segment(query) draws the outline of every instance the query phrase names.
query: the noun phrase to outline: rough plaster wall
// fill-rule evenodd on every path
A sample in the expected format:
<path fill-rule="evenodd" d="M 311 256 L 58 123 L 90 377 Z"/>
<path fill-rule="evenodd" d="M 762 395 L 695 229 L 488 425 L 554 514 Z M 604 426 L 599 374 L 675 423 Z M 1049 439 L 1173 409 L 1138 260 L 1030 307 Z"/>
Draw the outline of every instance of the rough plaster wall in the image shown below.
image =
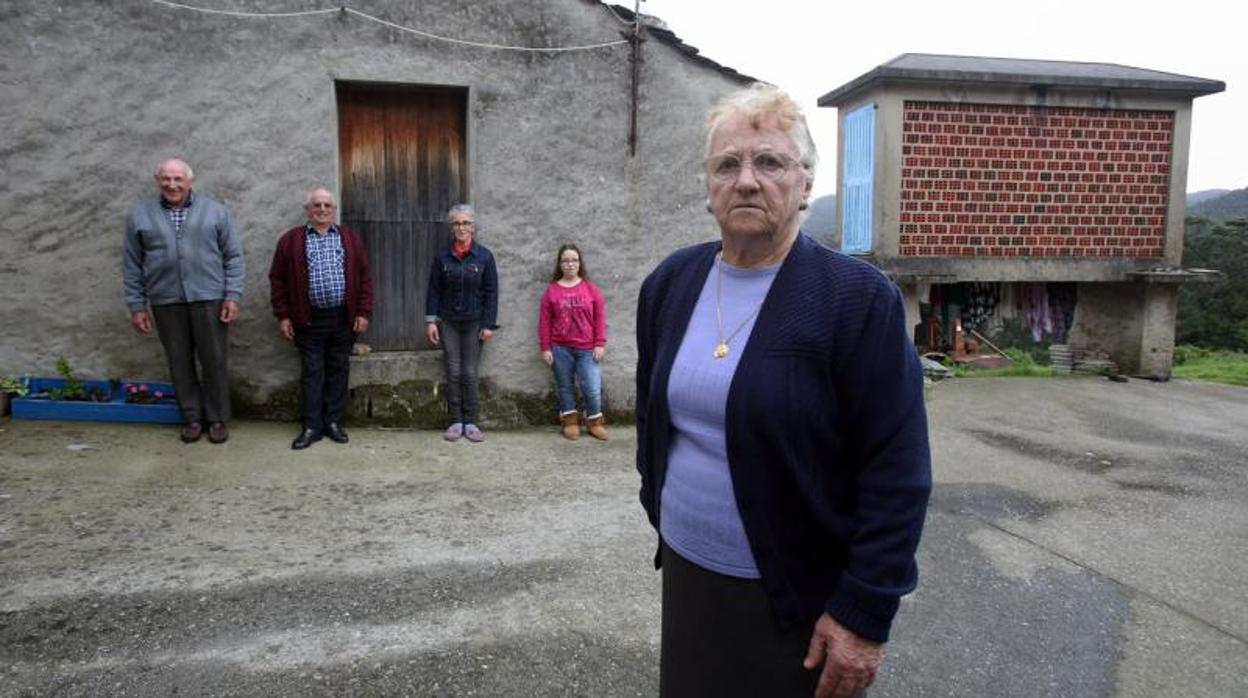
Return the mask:
<path fill-rule="evenodd" d="M 132 333 L 121 301 L 120 246 L 123 212 L 136 198 L 155 192 L 149 172 L 160 157 L 181 155 L 196 168 L 196 187 L 229 205 L 243 240 L 248 265 L 242 320 L 230 331 L 231 373 L 236 386 L 259 399 L 296 381 L 297 354 L 277 337 L 268 306 L 267 267 L 277 234 L 301 220 L 301 193 L 318 184 L 338 187 L 335 79 L 468 86 L 470 93 L 468 135 L 472 202 L 477 208 L 482 240 L 497 253 L 501 278 L 500 334 L 483 362 L 482 376 L 507 390 L 544 394 L 551 380 L 536 351 L 536 308 L 558 244 L 570 240 L 582 245 L 587 264 L 608 298 L 610 355 L 604 367 L 604 387 L 616 408 L 632 402 L 634 308 L 639 283 L 658 261 L 679 246 L 714 237 L 697 176 L 703 111 L 736 84 L 653 40 L 646 43 L 637 158 L 627 157 L 629 70 L 627 46 L 568 54 L 523 54 L 462 47 L 406 35 L 350 16 L 333 15 L 287 19 L 243 19 L 179 11 L 140 1 L 54 2 L 17 0 L 0 7 L 0 143 L 5 165 L 0 187 L 2 274 L 0 373 L 48 373 L 61 354 L 85 375 L 159 377 L 166 373 L 159 341 Z M 438 34 L 500 44 L 561 46 L 618 40 L 620 25 L 598 4 L 581 0 L 443 0 L 418 3 L 352 2 L 355 9 Z M 202 0 L 202 6 L 259 11 L 302 10 L 319 3 Z"/>
<path fill-rule="evenodd" d="M 1068 340 L 1073 346 L 1107 352 L 1123 371 L 1131 372 L 1137 370 L 1139 365 L 1143 310 L 1141 289 L 1137 283 L 1080 283 L 1077 290 L 1078 298 L 1075 314 Z"/>

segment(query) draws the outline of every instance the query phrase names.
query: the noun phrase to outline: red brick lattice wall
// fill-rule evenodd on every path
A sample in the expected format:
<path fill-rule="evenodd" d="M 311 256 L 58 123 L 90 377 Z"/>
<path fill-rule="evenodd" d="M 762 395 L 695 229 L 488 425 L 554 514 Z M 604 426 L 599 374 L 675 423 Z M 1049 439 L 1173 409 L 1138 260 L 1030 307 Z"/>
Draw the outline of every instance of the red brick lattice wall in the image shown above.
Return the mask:
<path fill-rule="evenodd" d="M 1161 257 L 1164 251 L 1173 124 L 1173 112 L 922 102 L 904 102 L 904 132 L 899 245 L 901 256 L 1085 257 Z"/>

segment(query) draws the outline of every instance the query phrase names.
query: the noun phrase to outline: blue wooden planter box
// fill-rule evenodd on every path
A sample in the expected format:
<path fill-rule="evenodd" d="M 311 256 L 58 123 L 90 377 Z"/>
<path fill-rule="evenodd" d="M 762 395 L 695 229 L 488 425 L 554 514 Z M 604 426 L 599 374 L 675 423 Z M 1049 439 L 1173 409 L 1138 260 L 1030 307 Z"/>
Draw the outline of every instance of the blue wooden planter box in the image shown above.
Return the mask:
<path fill-rule="evenodd" d="M 35 397 L 40 393 L 64 387 L 65 381 L 61 378 L 29 377 L 27 396 L 11 399 L 11 413 L 13 418 L 28 419 L 92 421 L 139 422 L 168 424 L 181 424 L 182 418 L 177 402 L 171 397 L 165 397 L 158 401 L 149 403 L 127 403 L 124 386 L 131 384 L 146 384 L 150 392 L 160 391 L 167 396 L 173 396 L 173 384 L 147 381 L 134 381 L 82 380 L 83 386 L 89 392 L 97 391 L 107 393 L 108 401 L 69 401 Z"/>

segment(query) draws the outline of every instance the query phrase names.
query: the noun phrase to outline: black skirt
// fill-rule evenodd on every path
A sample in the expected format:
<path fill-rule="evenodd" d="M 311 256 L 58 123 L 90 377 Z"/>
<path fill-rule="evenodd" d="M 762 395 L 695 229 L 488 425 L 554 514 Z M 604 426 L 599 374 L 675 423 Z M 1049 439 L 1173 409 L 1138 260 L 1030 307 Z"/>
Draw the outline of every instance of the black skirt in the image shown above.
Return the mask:
<path fill-rule="evenodd" d="M 662 544 L 662 625 L 660 695 L 666 698 L 779 696 L 812 697 L 821 667 L 809 672 L 802 665 L 816 620 L 782 631 L 776 622 L 763 587 L 758 580 L 737 578 L 709 571 L 686 560 Z"/>

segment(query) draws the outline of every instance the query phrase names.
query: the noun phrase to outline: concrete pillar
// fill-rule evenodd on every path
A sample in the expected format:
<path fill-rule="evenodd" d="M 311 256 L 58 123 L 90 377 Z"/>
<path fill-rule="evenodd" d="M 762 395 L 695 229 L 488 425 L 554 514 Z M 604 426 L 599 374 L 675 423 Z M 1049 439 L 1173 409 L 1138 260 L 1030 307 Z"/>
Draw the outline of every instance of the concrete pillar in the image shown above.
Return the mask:
<path fill-rule="evenodd" d="M 1178 286 L 1173 284 L 1146 284 L 1143 287 L 1142 316 L 1138 366 L 1138 374 L 1160 379 L 1167 379 L 1171 376 L 1177 311 Z"/>

